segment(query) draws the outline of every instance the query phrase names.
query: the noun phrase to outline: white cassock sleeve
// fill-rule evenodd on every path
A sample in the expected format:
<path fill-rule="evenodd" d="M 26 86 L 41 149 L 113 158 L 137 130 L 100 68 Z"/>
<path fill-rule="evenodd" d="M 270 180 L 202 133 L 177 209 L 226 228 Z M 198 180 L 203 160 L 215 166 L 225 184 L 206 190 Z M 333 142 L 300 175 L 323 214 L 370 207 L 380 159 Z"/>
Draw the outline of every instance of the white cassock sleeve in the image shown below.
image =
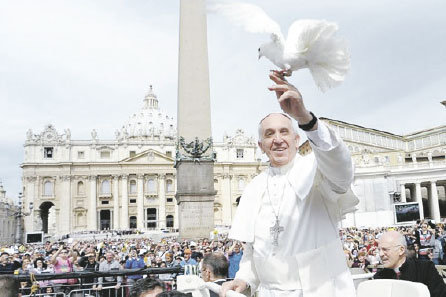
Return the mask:
<path fill-rule="evenodd" d="M 330 129 L 321 121 L 318 121 L 318 130 L 306 132 L 308 138 L 313 149 L 317 162 L 317 166 L 322 176 L 323 181 L 321 184 L 321 188 L 324 193 L 323 195 L 327 202 L 331 204 L 328 210 L 333 223 L 339 222 L 340 220 L 344 219 L 346 214 L 356 210 L 356 205 L 360 202 L 350 187 L 354 178 L 354 169 L 350 153 L 347 147 L 341 139 L 339 139 L 335 132 Z"/>
<path fill-rule="evenodd" d="M 255 266 L 253 259 L 253 248 L 252 243 L 243 243 L 243 255 L 239 264 L 239 269 L 236 274 L 235 279 L 240 279 L 248 283 L 251 288 L 251 296 L 255 292 L 259 284 L 258 275 L 257 277 Z"/>
<path fill-rule="evenodd" d="M 307 131 L 306 134 L 312 147 L 318 164 L 318 168 L 322 174 L 328 181 L 332 190 L 337 193 L 345 193 L 349 190 L 354 177 L 354 171 L 350 153 L 343 141 L 339 139 L 335 132 L 329 129 L 322 121 L 318 121 L 318 129 L 313 131 Z"/>

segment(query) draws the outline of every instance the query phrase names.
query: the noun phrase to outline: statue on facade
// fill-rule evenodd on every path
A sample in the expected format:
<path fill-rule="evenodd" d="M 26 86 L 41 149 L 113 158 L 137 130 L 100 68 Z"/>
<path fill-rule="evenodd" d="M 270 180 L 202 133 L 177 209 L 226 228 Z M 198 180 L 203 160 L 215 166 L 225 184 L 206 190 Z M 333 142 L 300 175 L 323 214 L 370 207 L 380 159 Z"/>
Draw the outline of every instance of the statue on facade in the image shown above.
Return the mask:
<path fill-rule="evenodd" d="M 29 140 L 33 140 L 32 139 L 33 134 L 32 129 L 28 129 L 27 133 L 26 134 L 28 142 Z"/>
<path fill-rule="evenodd" d="M 71 132 L 69 128 L 68 128 L 64 130 L 65 132 L 66 139 L 67 141 L 71 140 Z"/>
<path fill-rule="evenodd" d="M 91 132 L 91 136 L 93 140 L 97 140 L 97 133 L 95 129 L 94 128 Z"/>

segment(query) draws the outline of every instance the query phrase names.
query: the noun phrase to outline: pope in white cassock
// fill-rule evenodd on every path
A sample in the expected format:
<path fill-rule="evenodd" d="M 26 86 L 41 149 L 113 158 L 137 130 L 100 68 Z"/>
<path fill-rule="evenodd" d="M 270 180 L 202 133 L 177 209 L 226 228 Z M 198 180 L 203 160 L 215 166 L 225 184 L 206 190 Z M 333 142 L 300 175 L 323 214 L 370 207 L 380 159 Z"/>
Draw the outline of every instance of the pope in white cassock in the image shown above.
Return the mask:
<path fill-rule="evenodd" d="M 280 106 L 285 114 L 275 113 L 266 116 L 259 124 L 259 147 L 269 157 L 270 167 L 252 180 L 243 193 L 229 236 L 230 238 L 244 242 L 244 253 L 234 280 L 223 284 L 220 296 L 225 296 L 227 289 L 241 292 L 250 286 L 252 294 L 257 289 L 260 297 L 271 296 L 330 297 L 352 297 L 356 295 L 352 278 L 348 269 L 342 247 L 337 226 L 345 214 L 354 210 L 358 200 L 351 190 L 351 184 L 353 180 L 353 167 L 350 154 L 346 146 L 338 136 L 306 109 L 301 95 L 298 90 L 284 79 L 281 72 L 273 71 L 269 76 L 276 84 L 268 89 L 276 93 Z M 304 157 L 297 154 L 299 137 L 293 126 L 292 119 L 296 120 L 309 139 L 313 152 Z"/>

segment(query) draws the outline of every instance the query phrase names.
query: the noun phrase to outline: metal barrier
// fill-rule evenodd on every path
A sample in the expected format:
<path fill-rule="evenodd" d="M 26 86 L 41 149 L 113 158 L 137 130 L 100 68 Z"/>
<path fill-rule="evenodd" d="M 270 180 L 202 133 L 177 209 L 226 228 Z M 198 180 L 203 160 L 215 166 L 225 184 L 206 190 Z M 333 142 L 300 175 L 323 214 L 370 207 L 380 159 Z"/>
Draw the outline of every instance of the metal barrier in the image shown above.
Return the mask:
<path fill-rule="evenodd" d="M 102 287 L 102 290 L 99 290 L 90 288 L 78 289 L 70 291 L 70 293 L 66 296 L 71 297 L 113 297 L 111 296 L 120 297 L 124 297 L 129 296 L 129 291 L 132 285 L 126 284 L 125 285 L 121 285 L 119 289 L 116 289 L 115 286 L 108 286 Z"/>
<path fill-rule="evenodd" d="M 115 286 L 103 286 L 101 290 L 97 289 L 99 283 L 81 284 L 70 285 L 66 284 L 56 284 L 59 290 L 64 292 L 53 292 L 49 293 L 45 292 L 47 288 L 55 289 L 54 285 L 49 283 L 47 287 L 43 287 L 38 290 L 41 292 L 34 294 L 29 294 L 25 292 L 31 292 L 31 287 L 25 287 L 18 290 L 22 293 L 22 297 L 42 296 L 55 297 L 97 297 L 107 297 L 111 296 L 120 297 L 125 297 L 129 296 L 130 289 L 132 285 L 130 284 L 121 284 L 120 288 L 116 290 Z M 176 280 L 171 278 L 172 279 L 164 279 L 163 282 L 171 282 Z M 108 294 L 107 292 L 114 289 L 116 294 Z"/>
<path fill-rule="evenodd" d="M 31 275 L 27 274 L 15 275 L 9 275 L 8 277 L 18 283 L 27 283 L 26 287 L 20 287 L 19 290 L 22 296 L 47 296 L 73 297 L 84 296 L 107 297 L 125 297 L 129 296 L 129 288 L 131 285 L 127 284 L 123 281 L 120 288 L 117 293 L 109 290 L 115 287 L 105 286 L 100 290 L 92 289 L 99 283 L 84 283 L 82 279 L 88 279 L 111 276 L 118 277 L 116 276 L 143 275 L 147 275 L 152 277 L 162 275 L 167 275 L 167 277 L 162 277 L 162 281 L 174 288 L 177 275 L 183 273 L 184 269 L 180 267 L 174 267 L 172 268 L 156 268 L 134 269 L 126 269 L 114 271 L 100 272 L 91 272 L 87 271 L 52 274 L 39 274 L 33 275 L 38 283 L 45 285 L 34 294 L 31 294 Z M 77 283 L 73 284 L 52 282 L 58 279 L 77 279 Z M 53 292 L 46 292 L 48 287 L 52 288 Z M 113 292 L 108 294 L 105 292 Z"/>

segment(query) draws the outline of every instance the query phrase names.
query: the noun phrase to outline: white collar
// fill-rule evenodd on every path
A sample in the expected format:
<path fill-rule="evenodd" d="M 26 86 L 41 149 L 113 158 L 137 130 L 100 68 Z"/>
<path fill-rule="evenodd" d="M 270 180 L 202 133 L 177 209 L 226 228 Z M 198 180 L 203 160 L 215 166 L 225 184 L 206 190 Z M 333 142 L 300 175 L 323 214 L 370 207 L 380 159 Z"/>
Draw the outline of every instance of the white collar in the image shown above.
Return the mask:
<path fill-rule="evenodd" d="M 268 174 L 273 176 L 278 175 L 284 175 L 288 174 L 292 167 L 293 167 L 295 159 L 297 159 L 297 153 L 290 162 L 282 166 L 278 167 L 274 167 L 270 165 L 269 169 Z"/>

